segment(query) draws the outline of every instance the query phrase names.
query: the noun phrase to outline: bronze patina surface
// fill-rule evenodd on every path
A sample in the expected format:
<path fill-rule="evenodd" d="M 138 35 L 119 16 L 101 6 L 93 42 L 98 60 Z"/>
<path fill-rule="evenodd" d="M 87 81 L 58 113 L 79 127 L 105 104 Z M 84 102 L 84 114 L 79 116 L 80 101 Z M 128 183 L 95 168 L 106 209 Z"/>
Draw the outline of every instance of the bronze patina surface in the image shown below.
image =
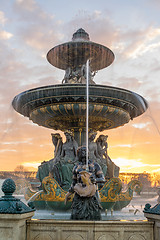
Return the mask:
<path fill-rule="evenodd" d="M 89 35 L 82 29 L 80 29 L 75 33 L 73 35 L 72 41 L 56 46 L 49 51 L 47 55 L 47 60 L 54 66 L 61 69 L 65 70 L 70 67 L 73 68 L 84 65 L 89 58 L 90 60 L 90 66 L 94 72 L 95 71 L 96 71 L 104 68 L 109 66 L 114 60 L 114 53 L 108 48 L 102 45 L 89 41 Z"/>
<path fill-rule="evenodd" d="M 85 128 L 86 122 L 86 86 L 83 84 L 66 84 L 62 85 L 55 85 L 33 89 L 22 93 L 16 96 L 13 101 L 13 108 L 17 111 L 39 125 L 56 130 L 63 130 L 81 128 Z M 137 94 L 127 90 L 108 86 L 96 85 L 90 85 L 89 110 L 89 127 L 97 131 L 101 131 L 118 127 L 128 123 L 130 119 L 137 117 L 146 111 L 148 105 L 144 98 Z"/>

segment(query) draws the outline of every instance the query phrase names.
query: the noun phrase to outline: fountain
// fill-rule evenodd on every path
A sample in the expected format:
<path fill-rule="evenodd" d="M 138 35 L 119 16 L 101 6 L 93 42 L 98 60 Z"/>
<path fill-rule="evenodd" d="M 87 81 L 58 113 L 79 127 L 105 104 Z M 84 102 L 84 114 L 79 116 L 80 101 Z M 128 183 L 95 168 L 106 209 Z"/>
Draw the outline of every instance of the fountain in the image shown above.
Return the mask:
<path fill-rule="evenodd" d="M 148 106 L 146 100 L 141 96 L 131 91 L 120 88 L 95 84 L 93 79 L 98 70 L 108 67 L 114 60 L 114 54 L 110 49 L 102 45 L 90 41 L 89 36 L 83 29 L 79 29 L 73 36 L 72 41 L 59 45 L 51 49 L 47 55 L 47 59 L 52 65 L 65 71 L 65 75 L 62 81 L 62 84 L 39 87 L 21 93 L 14 98 L 12 104 L 14 109 L 21 114 L 40 126 L 56 130 L 64 131 L 66 138 L 66 142 L 62 144 L 62 137 L 58 134 L 52 134 L 52 140 L 55 147 L 55 151 L 54 158 L 47 162 L 44 162 L 39 166 L 37 176 L 41 182 L 40 192 L 36 193 L 29 188 L 25 194 L 26 200 L 34 199 L 34 203 L 37 209 L 44 209 L 48 207 L 55 211 L 65 211 L 70 209 L 72 198 L 64 205 L 65 196 L 71 183 L 72 174 L 72 170 L 77 160 L 76 155 L 77 148 L 87 143 L 89 150 L 89 157 L 93 159 L 101 165 L 106 180 L 104 185 L 99 184 L 99 193 L 103 210 L 110 209 L 121 209 L 129 204 L 133 195 L 133 190 L 135 186 L 141 187 L 141 183 L 136 180 L 131 181 L 126 192 L 121 192 L 122 184 L 119 178 L 119 167 L 114 164 L 107 153 L 107 136 L 101 134 L 95 143 L 94 140 L 98 131 L 108 130 L 122 126 L 126 124 L 131 120 L 139 116 L 145 112 Z M 89 96 L 86 94 L 86 81 L 87 77 L 89 81 Z M 86 135 L 86 111 L 88 107 L 88 129 Z M 88 61 L 90 67 L 85 67 Z M 88 104 L 86 104 L 88 96 Z"/>

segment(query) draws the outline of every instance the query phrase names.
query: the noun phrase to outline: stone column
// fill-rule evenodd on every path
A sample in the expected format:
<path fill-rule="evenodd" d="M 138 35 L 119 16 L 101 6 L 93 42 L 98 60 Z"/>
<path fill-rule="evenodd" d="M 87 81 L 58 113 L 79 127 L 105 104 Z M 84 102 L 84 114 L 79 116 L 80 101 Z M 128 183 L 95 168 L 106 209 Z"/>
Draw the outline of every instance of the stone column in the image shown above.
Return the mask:
<path fill-rule="evenodd" d="M 0 199 L 0 239 L 7 240 L 25 240 L 26 238 L 26 221 L 32 218 L 33 215 L 35 210 L 31 208 L 13 196 L 12 195 L 16 188 L 14 181 L 11 179 L 6 179 L 3 184 L 2 186 L 2 190 L 4 193 L 4 197 L 3 195 Z"/>

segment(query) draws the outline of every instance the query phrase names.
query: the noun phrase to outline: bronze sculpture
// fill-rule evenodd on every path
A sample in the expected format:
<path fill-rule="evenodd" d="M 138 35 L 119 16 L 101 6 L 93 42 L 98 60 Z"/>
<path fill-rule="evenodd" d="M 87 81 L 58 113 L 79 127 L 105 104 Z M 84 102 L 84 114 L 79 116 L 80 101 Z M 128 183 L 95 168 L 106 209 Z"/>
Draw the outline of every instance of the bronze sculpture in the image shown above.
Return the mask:
<path fill-rule="evenodd" d="M 72 184 L 66 196 L 65 202 L 67 202 L 67 200 L 74 192 L 75 194 L 72 202 L 71 213 L 71 219 L 76 220 L 101 220 L 101 213 L 100 213 L 102 208 L 100 204 L 100 198 L 99 198 L 97 182 L 101 182 L 101 183 L 105 182 L 102 170 L 99 164 L 94 161 L 91 159 L 89 159 L 88 171 L 87 172 L 86 165 L 86 147 L 80 147 L 77 152 L 78 162 L 74 168 L 73 171 L 73 179 Z"/>
<path fill-rule="evenodd" d="M 55 164 L 53 166 L 51 170 L 52 175 L 57 181 L 64 189 L 68 189 L 72 180 L 72 170 L 74 166 L 74 162 L 76 161 L 76 157 L 78 145 L 73 136 L 73 133 L 70 131 L 65 131 L 66 141 L 67 142 L 63 143 L 61 153 Z"/>
<path fill-rule="evenodd" d="M 119 172 L 120 168 L 112 161 L 108 155 L 108 142 L 107 144 L 108 135 L 100 135 L 97 139 L 96 141 L 97 145 L 97 149 L 98 153 L 100 156 L 102 163 L 107 165 L 107 172 L 105 176 L 109 179 L 113 177 L 119 177 Z"/>

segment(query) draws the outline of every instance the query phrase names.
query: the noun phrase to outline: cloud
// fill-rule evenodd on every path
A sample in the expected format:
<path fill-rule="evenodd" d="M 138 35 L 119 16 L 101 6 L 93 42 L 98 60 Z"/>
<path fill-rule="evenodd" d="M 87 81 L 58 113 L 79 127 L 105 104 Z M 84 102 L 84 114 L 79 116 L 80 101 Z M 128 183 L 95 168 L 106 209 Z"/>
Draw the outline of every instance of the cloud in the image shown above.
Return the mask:
<path fill-rule="evenodd" d="M 17 152 L 17 150 L 13 149 L 1 149 L 0 151 L 1 153 L 8 152 Z"/>
<path fill-rule="evenodd" d="M 80 11 L 74 14 L 76 15 L 68 22 L 63 24 L 63 30 L 64 34 L 68 39 L 72 39 L 72 34 L 80 28 L 83 28 L 89 34 L 91 42 L 92 41 L 97 42 L 101 44 L 103 44 L 109 47 L 111 47 L 113 42 L 118 41 L 118 36 L 119 30 L 111 19 L 112 19 L 111 13 L 107 10 L 100 11 L 96 10 L 91 12 L 87 11 Z"/>
<path fill-rule="evenodd" d="M 127 77 L 123 76 L 125 77 L 119 77 L 117 80 L 119 88 L 120 87 L 132 90 L 133 91 L 135 91 L 140 88 L 143 84 L 143 82 L 136 78 L 132 77 Z"/>
<path fill-rule="evenodd" d="M 151 171 L 154 172 L 159 172 L 153 169 L 159 167 L 160 167 L 160 164 L 147 164 L 143 162 L 142 163 L 142 159 L 130 159 L 122 158 L 118 157 L 120 158 L 112 159 L 115 164 L 121 168 L 121 171 L 126 172 L 124 171 L 128 172 L 128 170 L 131 171 L 136 169 L 137 173 L 139 170 L 139 172 L 144 171 L 145 167 L 147 170 L 149 167 Z"/>
<path fill-rule="evenodd" d="M 13 38 L 13 34 L 10 33 L 5 31 L 0 31 L 0 40 L 6 40 L 11 38 L 12 36 Z"/>
<path fill-rule="evenodd" d="M 30 0 L 24 1 L 26 0 L 16 0 L 15 3 L 16 1 L 16 5 L 26 10 L 31 12 L 35 10 L 34 9 L 36 8 L 36 2 L 34 0 Z"/>
<path fill-rule="evenodd" d="M 63 34 L 61 34 L 59 30 L 61 29 L 61 22 L 57 20 L 55 20 L 53 15 L 46 13 L 36 1 L 32 0 L 26 1 L 28 2 L 21 0 L 23 1 L 16 1 L 14 5 L 14 9 L 17 14 L 17 18 L 23 23 L 19 28 L 17 31 L 19 38 L 23 41 L 29 46 L 40 51 L 42 56 L 47 51 L 49 47 L 53 47 L 53 45 L 60 41 L 61 38 L 63 38 Z"/>
<path fill-rule="evenodd" d="M 151 52 L 154 49 L 160 47 L 159 41 L 160 37 L 160 28 L 156 27 L 152 25 L 141 27 L 134 29 L 130 27 L 126 27 L 125 29 L 121 26 L 114 22 L 113 18 L 114 19 L 109 11 L 104 10 L 102 11 L 95 11 L 91 13 L 87 12 L 87 11 L 82 14 L 76 15 L 69 24 L 74 27 L 74 29 L 81 27 L 90 33 L 91 39 L 92 41 L 96 41 L 102 44 L 107 45 L 120 54 L 124 57 L 129 58 L 135 58 L 142 55 L 147 52 Z M 70 29 L 70 34 L 72 34 L 73 28 Z"/>
<path fill-rule="evenodd" d="M 40 162 L 25 162 L 24 161 L 23 166 L 29 168 L 33 168 L 38 169 L 38 167 L 40 164 Z"/>
<path fill-rule="evenodd" d="M 7 19 L 5 16 L 4 12 L 0 11 L 0 24 L 3 25 L 6 23 Z"/>
<path fill-rule="evenodd" d="M 25 144 L 29 144 L 32 140 L 32 138 L 28 138 L 25 140 L 17 141 L 13 141 L 3 142 L 0 144 L 5 145 L 14 145 Z"/>
<path fill-rule="evenodd" d="M 154 170 L 151 171 L 154 173 L 159 173 L 160 172 L 160 168 L 158 168 Z M 158 167 L 159 167 L 159 166 L 158 165 Z"/>
<path fill-rule="evenodd" d="M 134 30 L 130 28 L 121 29 L 123 28 L 117 25 L 111 18 L 112 16 L 99 11 L 97 15 L 96 11 L 92 13 L 87 12 L 83 15 L 75 16 L 74 18 L 70 23 L 71 26 L 77 26 L 76 28 L 82 27 L 91 34 L 91 40 L 96 41 L 100 43 L 110 47 L 114 50 L 114 48 L 119 55 L 124 58 L 135 58 L 139 56 L 143 55 L 147 52 L 151 52 L 154 49 L 159 47 L 160 29 L 152 26 L 146 26 L 146 27 Z M 73 31 L 71 27 L 70 33 L 71 35 Z M 94 30 L 93 28 L 94 25 Z"/>
<path fill-rule="evenodd" d="M 0 40 L 7 40 L 13 37 L 13 34 L 9 32 L 4 30 L 1 28 L 0 29 Z M 0 11 L 0 23 L 3 27 L 4 26 L 8 19 L 6 18 L 4 12 Z"/>
<path fill-rule="evenodd" d="M 135 128 L 141 129 L 145 129 L 148 125 L 152 124 L 149 122 L 145 122 L 147 123 L 139 123 L 133 124 L 131 125 Z"/>
<path fill-rule="evenodd" d="M 115 148 L 119 147 L 126 148 L 130 148 L 134 146 L 131 144 L 118 144 L 116 145 L 111 146 L 111 148 Z M 134 143 L 134 145 L 135 145 L 135 144 Z"/>
<path fill-rule="evenodd" d="M 159 44 L 160 36 L 160 28 L 156 28 L 153 26 L 147 26 L 143 29 L 130 30 L 130 29 L 125 30 L 125 33 L 122 29 L 120 36 L 119 37 L 120 42 L 119 43 L 116 47 L 122 55 L 128 58 L 134 58 L 134 59 L 143 55 L 148 52 L 154 51 L 152 50 L 160 47 L 160 42 Z"/>
<path fill-rule="evenodd" d="M 157 10 L 158 9 L 160 8 L 160 1 L 158 0 L 148 0 L 148 3 Z"/>
<path fill-rule="evenodd" d="M 141 167 L 145 165 L 145 163 L 144 165 L 141 161 L 141 159 L 133 159 L 119 158 L 115 158 L 117 159 L 112 159 L 114 163 L 121 167 L 125 168 L 129 168 L 129 169 L 137 167 Z"/>

